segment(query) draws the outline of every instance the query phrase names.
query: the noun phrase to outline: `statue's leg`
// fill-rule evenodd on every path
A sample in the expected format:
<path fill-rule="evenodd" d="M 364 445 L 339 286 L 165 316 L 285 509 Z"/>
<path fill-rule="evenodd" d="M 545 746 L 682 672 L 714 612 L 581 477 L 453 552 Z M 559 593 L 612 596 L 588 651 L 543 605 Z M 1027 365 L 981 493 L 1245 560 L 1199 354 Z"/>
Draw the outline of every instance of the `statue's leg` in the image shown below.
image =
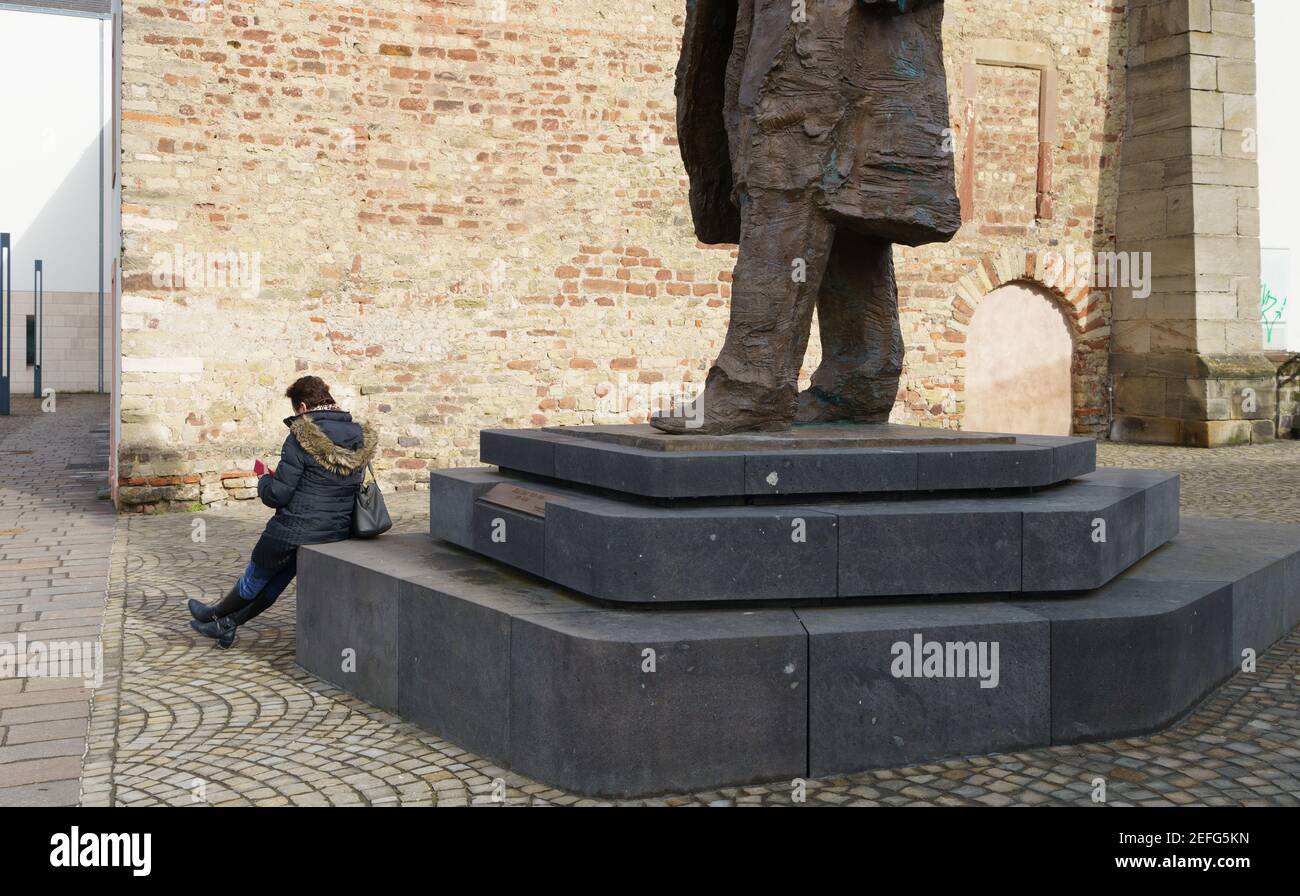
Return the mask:
<path fill-rule="evenodd" d="M 652 418 L 652 424 L 665 431 L 708 434 L 785 429 L 793 420 L 797 404 L 798 374 L 807 343 L 813 309 L 835 229 L 810 200 L 803 195 L 755 190 L 742 200 L 739 254 L 733 277 L 729 326 L 722 351 L 708 374 L 704 391 L 694 404 L 671 416 Z"/>
<path fill-rule="evenodd" d="M 827 270 L 821 284 L 817 310 L 823 357 L 809 388 L 799 396 L 798 422 L 886 422 L 896 398 L 902 369 L 903 350 L 891 245 L 883 240 L 862 236 L 841 227 L 837 230 Z"/>

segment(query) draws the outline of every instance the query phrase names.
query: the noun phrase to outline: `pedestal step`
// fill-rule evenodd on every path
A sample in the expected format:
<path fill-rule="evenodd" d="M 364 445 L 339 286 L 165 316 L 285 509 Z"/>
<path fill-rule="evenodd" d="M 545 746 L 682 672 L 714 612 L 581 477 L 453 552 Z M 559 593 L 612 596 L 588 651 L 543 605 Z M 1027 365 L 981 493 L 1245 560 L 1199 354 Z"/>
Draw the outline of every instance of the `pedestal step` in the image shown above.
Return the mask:
<path fill-rule="evenodd" d="M 574 427 L 540 430 L 484 430 L 480 435 L 480 459 L 486 464 L 560 481 L 651 498 L 688 498 L 1034 488 L 1054 484 L 1095 471 L 1096 445 L 1091 438 L 970 433 L 912 426 L 876 425 L 798 427 L 782 433 L 745 433 L 726 437 L 668 436 L 648 426 Z"/>
<path fill-rule="evenodd" d="M 584 794 L 624 797 L 823 776 L 980 753 L 1125 736 L 1156 730 L 1178 718 L 1239 667 L 1243 650 L 1263 651 L 1300 621 L 1300 527 L 1190 518 L 1174 540 L 1100 590 L 1078 596 L 1020 596 L 1013 600 L 865 603 L 643 610 L 609 607 L 423 536 L 390 536 L 300 549 L 297 606 L 298 662 L 316 675 L 527 777 Z"/>
<path fill-rule="evenodd" d="M 655 504 L 477 468 L 433 472 L 430 487 L 431 535 L 599 599 L 635 603 L 751 601 L 1088 590 L 1104 584 L 1178 533 L 1179 477 L 1158 471 L 1104 469 L 1036 493 L 998 492 L 941 497 L 909 496 L 704 506 Z M 529 503 L 506 506 L 491 491 L 501 485 L 518 487 L 533 497 Z"/>

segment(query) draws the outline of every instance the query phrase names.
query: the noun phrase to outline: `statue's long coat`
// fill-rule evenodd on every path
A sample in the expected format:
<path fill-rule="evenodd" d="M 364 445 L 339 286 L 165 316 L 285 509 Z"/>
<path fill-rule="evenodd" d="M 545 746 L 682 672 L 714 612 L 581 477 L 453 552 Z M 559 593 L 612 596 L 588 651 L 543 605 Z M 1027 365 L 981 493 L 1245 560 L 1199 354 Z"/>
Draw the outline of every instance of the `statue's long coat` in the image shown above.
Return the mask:
<path fill-rule="evenodd" d="M 817 203 L 835 223 L 892 242 L 916 245 L 950 239 L 960 225 L 960 206 L 954 187 L 952 146 L 941 34 L 943 0 L 806 0 L 806 21 L 793 21 L 791 0 L 687 0 L 686 26 L 676 83 L 679 144 L 691 184 L 690 203 L 698 237 L 705 243 L 737 242 L 739 234 L 738 196 L 752 190 L 779 191 Z"/>

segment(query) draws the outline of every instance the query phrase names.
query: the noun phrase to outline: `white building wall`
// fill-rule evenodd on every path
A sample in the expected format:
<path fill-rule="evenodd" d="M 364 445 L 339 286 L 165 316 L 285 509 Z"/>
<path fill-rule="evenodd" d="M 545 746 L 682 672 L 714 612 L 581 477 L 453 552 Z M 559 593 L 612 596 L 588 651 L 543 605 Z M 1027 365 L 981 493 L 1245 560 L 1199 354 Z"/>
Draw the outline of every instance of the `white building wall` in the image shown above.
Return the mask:
<path fill-rule="evenodd" d="M 44 298 L 44 320 L 46 330 L 43 341 L 45 361 L 42 371 L 42 388 L 52 388 L 59 392 L 76 391 L 93 391 L 97 388 L 99 355 L 96 349 L 98 331 L 98 293 L 46 292 Z M 16 324 L 14 342 L 12 395 L 33 395 L 34 369 L 26 364 L 25 317 L 34 313 L 33 293 L 29 289 L 20 292 L 15 284 L 13 303 Z M 111 363 L 111 321 L 105 321 L 105 342 L 106 364 Z"/>
<path fill-rule="evenodd" d="M 1300 352 L 1300 169 L 1294 160 L 1300 141 L 1300 117 L 1296 113 L 1296 48 L 1300 41 L 1300 3 L 1295 0 L 1256 0 L 1256 46 L 1262 264 L 1263 281 L 1277 298 L 1269 311 L 1271 317 L 1283 302 L 1281 333 L 1275 325 L 1270 347 Z"/>
<path fill-rule="evenodd" d="M 99 303 L 102 264 L 107 272 L 111 264 L 110 202 L 104 201 L 102 234 L 107 249 L 101 254 L 101 187 L 109 186 L 112 137 L 107 128 L 112 112 L 111 57 L 105 44 L 111 27 L 100 19 L 0 9 L 0 133 L 0 231 L 10 232 L 13 246 L 12 393 L 30 394 L 33 372 L 26 364 L 26 316 L 32 313 L 33 261 L 44 261 L 45 323 L 43 385 L 62 390 L 95 390 L 99 383 Z M 105 331 L 115 325 L 105 309 Z M 109 291 L 109 275 L 104 273 L 103 289 Z"/>

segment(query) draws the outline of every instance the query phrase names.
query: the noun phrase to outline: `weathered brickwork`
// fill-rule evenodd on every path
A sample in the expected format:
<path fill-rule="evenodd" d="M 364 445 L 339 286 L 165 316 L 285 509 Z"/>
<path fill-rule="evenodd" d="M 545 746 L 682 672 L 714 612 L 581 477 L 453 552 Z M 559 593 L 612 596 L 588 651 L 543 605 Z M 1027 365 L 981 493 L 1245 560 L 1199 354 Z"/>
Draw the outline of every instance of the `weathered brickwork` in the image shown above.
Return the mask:
<path fill-rule="evenodd" d="M 1036 219 L 1035 193 L 1038 165 L 1038 115 L 1041 74 L 1032 69 L 982 65 L 978 69 L 978 139 L 975 144 L 973 212 L 978 233 L 985 236 L 1005 235 L 1023 238 Z"/>
<path fill-rule="evenodd" d="M 177 508 L 252 496 L 251 459 L 273 454 L 283 437 L 284 385 L 305 370 L 324 375 L 342 404 L 383 427 L 380 479 L 393 488 L 419 487 L 430 468 L 475 462 L 479 428 L 644 419 L 648 403 L 700 385 L 724 333 L 734 250 L 694 242 L 676 141 L 672 76 L 683 21 L 680 0 L 479 0 L 334 2 L 126 0 L 123 53 L 123 360 L 118 503 L 134 509 Z M 1090 252 L 1113 243 L 1126 36 L 1123 4 L 1093 0 L 948 0 L 945 33 L 958 179 L 977 176 L 966 224 L 952 244 L 897 251 L 907 368 L 894 419 L 943 426 L 961 425 L 965 325 L 981 297 L 1000 280 L 1042 278 L 1042 254 L 1064 247 Z M 1076 430 L 1101 433 L 1108 424 L 1109 294 L 1086 288 L 1057 292 L 1075 331 Z M 982 41 L 1014 45 L 1011 59 L 977 64 Z M 1047 149 L 1033 145 L 1046 114 L 1052 123 Z M 1021 64 L 1019 54 L 1049 59 L 1051 72 Z M 815 337 L 805 372 L 819 359 Z"/>

